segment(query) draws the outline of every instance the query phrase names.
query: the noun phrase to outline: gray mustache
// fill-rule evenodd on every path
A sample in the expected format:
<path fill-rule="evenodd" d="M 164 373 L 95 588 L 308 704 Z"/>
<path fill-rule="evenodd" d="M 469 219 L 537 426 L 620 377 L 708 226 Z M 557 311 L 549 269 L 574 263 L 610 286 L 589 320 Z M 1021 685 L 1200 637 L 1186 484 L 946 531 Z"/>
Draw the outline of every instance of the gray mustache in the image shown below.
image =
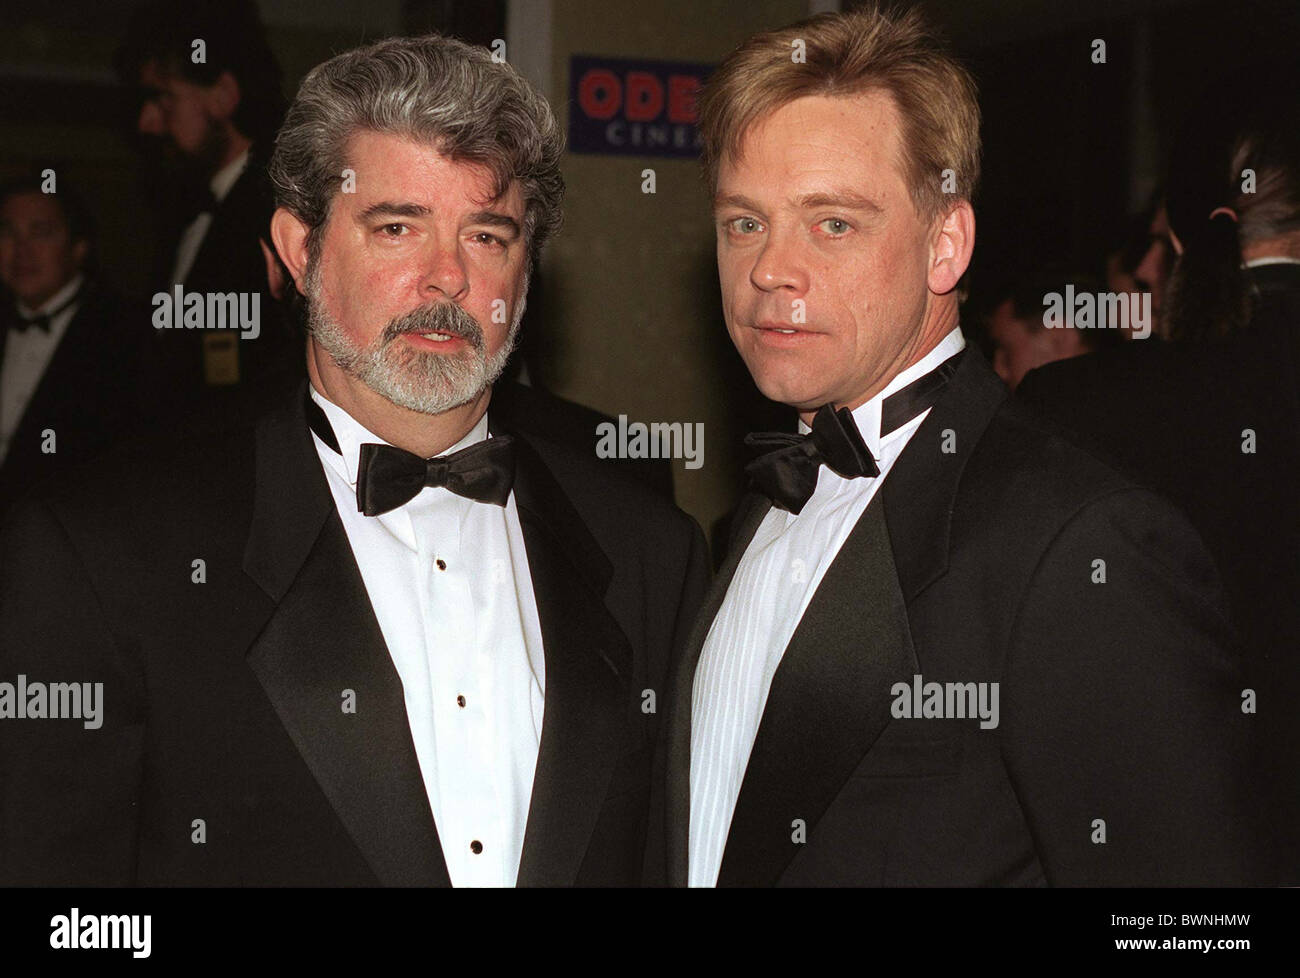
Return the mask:
<path fill-rule="evenodd" d="M 391 321 L 386 327 L 384 333 L 384 343 L 392 341 L 402 334 L 437 331 L 464 338 L 481 351 L 485 343 L 482 329 L 476 319 L 454 302 L 440 302 L 430 306 L 422 307 Z"/>

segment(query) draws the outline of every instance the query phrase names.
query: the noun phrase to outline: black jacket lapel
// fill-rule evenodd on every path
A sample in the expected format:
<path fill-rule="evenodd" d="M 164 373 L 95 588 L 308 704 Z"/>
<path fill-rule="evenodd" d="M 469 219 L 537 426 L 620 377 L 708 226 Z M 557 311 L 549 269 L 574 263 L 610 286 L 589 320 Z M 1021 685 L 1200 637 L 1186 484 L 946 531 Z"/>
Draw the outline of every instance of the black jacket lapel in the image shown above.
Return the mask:
<path fill-rule="evenodd" d="M 891 686 L 915 674 L 915 659 L 902 595 L 899 589 L 880 496 L 874 498 L 823 577 L 775 673 L 732 820 L 718 880 L 718 886 L 768 886 L 774 884 L 798 850 L 793 838 L 797 818 L 811 836 L 823 812 L 890 720 Z"/>
<path fill-rule="evenodd" d="M 536 450 L 518 433 L 488 412 L 493 434 L 510 431 L 518 441 L 514 490 L 542 634 L 545 662 L 545 704 L 541 738 L 517 882 L 519 886 L 566 886 L 577 880 L 624 738 L 622 728 L 630 711 L 632 652 L 627 639 L 605 605 L 604 596 L 614 568 Z"/>
<path fill-rule="evenodd" d="M 905 600 L 909 603 L 925 588 L 939 578 L 947 569 L 953 507 L 959 483 L 967 462 L 997 410 L 1009 393 L 977 348 L 968 347 L 944 394 L 906 446 L 881 488 L 896 567 Z"/>
<path fill-rule="evenodd" d="M 257 480 L 253 523 L 245 552 L 244 569 L 278 605 L 248 654 L 248 660 L 290 736 L 381 883 L 398 886 L 446 886 L 450 883 L 408 725 L 401 681 L 393 665 L 308 432 L 302 406 L 304 389 L 300 384 L 290 402 L 258 424 L 256 451 Z M 343 713 L 344 689 L 354 691 L 356 713 Z"/>

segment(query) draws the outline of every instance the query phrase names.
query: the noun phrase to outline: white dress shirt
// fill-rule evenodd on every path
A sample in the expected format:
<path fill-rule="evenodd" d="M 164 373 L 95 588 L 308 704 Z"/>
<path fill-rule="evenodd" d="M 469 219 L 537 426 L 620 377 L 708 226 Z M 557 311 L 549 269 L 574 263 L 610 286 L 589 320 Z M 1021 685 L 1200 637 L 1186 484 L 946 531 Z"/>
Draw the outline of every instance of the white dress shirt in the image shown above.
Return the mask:
<path fill-rule="evenodd" d="M 365 443 L 387 444 L 313 389 L 311 395 L 328 417 L 342 452 L 336 453 L 312 434 L 334 499 L 388 650 L 403 685 L 407 719 L 451 880 L 455 886 L 512 886 L 516 883 L 542 726 L 544 702 L 544 660 L 541 631 L 514 493 L 504 507 L 472 501 L 442 488 L 425 488 L 407 504 L 375 518 L 358 512 L 355 493 L 360 446 Z M 488 438 L 487 416 L 444 455 Z"/>
<path fill-rule="evenodd" d="M 183 284 L 191 269 L 213 219 L 212 211 L 204 211 L 195 217 L 181 234 L 171 276 L 172 285 Z M 249 151 L 244 152 L 220 169 L 211 179 L 209 185 L 217 204 L 224 200 L 248 163 Z"/>
<path fill-rule="evenodd" d="M 5 330 L 3 363 L 0 367 L 0 463 L 7 456 L 13 436 L 60 343 L 80 305 L 79 300 L 51 318 L 49 332 L 31 327 L 23 331 Z M 83 285 L 83 276 L 79 273 L 37 310 L 28 309 L 20 300 L 15 303 L 21 318 L 30 319 L 55 309 L 70 299 Z"/>
<path fill-rule="evenodd" d="M 825 465 L 820 466 L 816 489 L 798 516 L 772 506 L 748 545 L 705 640 L 694 678 L 691 729 L 689 844 L 689 886 L 716 886 L 731 821 L 772 681 L 789 642 L 821 580 L 906 445 L 928 415 L 929 409 L 883 438 L 879 435 L 882 400 L 930 371 L 965 347 L 960 329 L 955 328 L 924 358 L 895 376 L 883 390 L 851 413 L 881 473 L 873 478 L 844 479 Z M 801 434 L 810 428 L 800 421 Z"/>

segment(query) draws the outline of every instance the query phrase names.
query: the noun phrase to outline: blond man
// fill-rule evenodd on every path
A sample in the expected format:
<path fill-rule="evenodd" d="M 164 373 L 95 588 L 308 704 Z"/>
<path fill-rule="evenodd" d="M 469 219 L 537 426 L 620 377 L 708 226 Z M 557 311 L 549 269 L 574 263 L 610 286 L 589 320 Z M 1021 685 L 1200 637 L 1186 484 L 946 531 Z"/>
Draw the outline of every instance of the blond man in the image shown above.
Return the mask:
<path fill-rule="evenodd" d="M 825 16 L 749 38 L 720 65 L 701 98 L 704 162 L 713 197 L 722 301 L 728 332 L 762 392 L 798 411 L 800 435 L 754 435 L 753 489 L 736 514 L 731 550 L 692 636 L 673 690 L 664 868 L 674 885 L 1103 885 L 1224 883 L 1244 880 L 1248 867 L 1238 779 L 1246 727 L 1213 565 L 1195 533 L 1169 505 L 1076 448 L 1018 405 L 960 330 L 956 288 L 974 248 L 980 119 L 973 82 L 917 18 L 870 10 Z"/>

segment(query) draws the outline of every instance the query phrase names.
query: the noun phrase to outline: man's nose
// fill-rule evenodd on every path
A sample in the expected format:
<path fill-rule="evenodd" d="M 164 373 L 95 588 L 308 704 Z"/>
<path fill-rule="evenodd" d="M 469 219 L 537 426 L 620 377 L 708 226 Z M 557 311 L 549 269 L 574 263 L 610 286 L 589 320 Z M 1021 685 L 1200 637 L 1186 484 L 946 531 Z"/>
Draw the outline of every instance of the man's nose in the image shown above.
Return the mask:
<path fill-rule="evenodd" d="M 458 300 L 466 294 L 469 288 L 467 270 L 457 240 L 443 241 L 431 240 L 425 253 L 422 257 L 424 264 L 421 286 L 423 291 L 438 291 L 446 300 Z"/>
<path fill-rule="evenodd" d="M 805 262 L 798 243 L 790 235 L 773 232 L 765 243 L 751 271 L 751 282 L 758 289 L 765 292 L 786 289 L 801 295 L 807 291 L 808 279 Z"/>
<path fill-rule="evenodd" d="M 137 132 L 148 135 L 160 135 L 163 131 L 163 121 L 161 109 L 154 100 L 146 100 L 141 107 L 137 122 Z"/>
<path fill-rule="evenodd" d="M 1164 243 L 1159 239 L 1153 239 L 1133 273 L 1140 284 L 1150 290 L 1160 276 L 1162 263 L 1164 259 Z"/>

